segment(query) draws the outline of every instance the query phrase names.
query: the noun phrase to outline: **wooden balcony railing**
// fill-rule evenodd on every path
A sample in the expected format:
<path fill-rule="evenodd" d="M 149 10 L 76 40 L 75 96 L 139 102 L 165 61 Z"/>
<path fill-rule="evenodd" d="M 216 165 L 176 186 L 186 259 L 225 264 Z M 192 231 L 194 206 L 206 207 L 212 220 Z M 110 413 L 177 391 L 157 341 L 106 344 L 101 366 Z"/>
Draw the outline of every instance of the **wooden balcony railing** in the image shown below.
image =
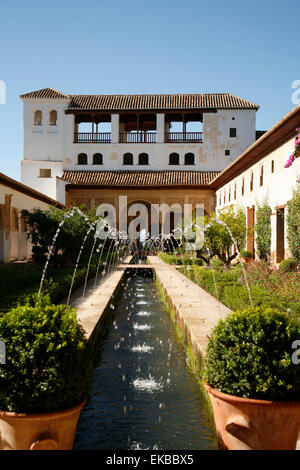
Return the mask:
<path fill-rule="evenodd" d="M 202 143 L 203 141 L 203 132 L 167 132 L 165 136 L 165 142 L 170 143 Z"/>
<path fill-rule="evenodd" d="M 165 143 L 203 143 L 203 132 L 167 132 L 165 135 Z M 122 132 L 119 136 L 119 143 L 126 143 L 130 144 L 135 143 L 156 143 L 157 139 L 157 132 Z M 109 132 L 96 133 L 88 132 L 74 132 L 74 143 L 111 143 L 111 133 Z"/>
<path fill-rule="evenodd" d="M 74 133 L 74 143 L 111 143 L 111 134 L 110 132 L 96 133 L 92 133 L 88 132 L 88 133 L 84 132 L 80 132 L 78 133 Z"/>
<path fill-rule="evenodd" d="M 120 143 L 156 143 L 156 132 L 123 132 L 121 133 L 120 134 Z"/>

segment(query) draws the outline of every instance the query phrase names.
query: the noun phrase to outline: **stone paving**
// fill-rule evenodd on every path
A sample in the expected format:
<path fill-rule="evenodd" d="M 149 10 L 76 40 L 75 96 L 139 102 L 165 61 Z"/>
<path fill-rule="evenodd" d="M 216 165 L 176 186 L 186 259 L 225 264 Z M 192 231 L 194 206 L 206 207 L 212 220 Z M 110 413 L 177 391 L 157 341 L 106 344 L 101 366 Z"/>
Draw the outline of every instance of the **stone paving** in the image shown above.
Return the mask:
<path fill-rule="evenodd" d="M 166 264 L 157 256 L 147 256 L 151 267 L 155 270 L 156 276 L 160 284 L 163 289 L 170 307 L 174 312 L 181 329 L 189 338 L 193 349 L 197 354 L 198 358 L 203 359 L 208 340 L 207 336 L 218 322 L 220 318 L 224 319 L 231 310 L 217 300 L 203 289 L 190 280 L 171 265 L 167 265 L 171 268 L 166 270 Z"/>

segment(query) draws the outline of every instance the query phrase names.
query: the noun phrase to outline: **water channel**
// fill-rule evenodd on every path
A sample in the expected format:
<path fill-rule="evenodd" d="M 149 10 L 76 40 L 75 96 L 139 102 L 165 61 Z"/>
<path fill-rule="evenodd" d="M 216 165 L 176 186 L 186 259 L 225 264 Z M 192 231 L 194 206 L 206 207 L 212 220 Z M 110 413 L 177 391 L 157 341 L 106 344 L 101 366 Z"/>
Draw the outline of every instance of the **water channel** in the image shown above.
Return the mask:
<path fill-rule="evenodd" d="M 106 330 L 98 350 L 91 398 L 81 413 L 74 444 L 74 449 L 94 450 L 115 449 L 122 450 L 135 449 L 181 450 L 217 449 L 215 434 L 206 404 L 194 375 L 187 367 L 183 345 L 178 341 L 175 330 L 164 304 L 160 298 L 153 278 L 136 275 L 125 280 L 122 293 L 105 327 Z"/>

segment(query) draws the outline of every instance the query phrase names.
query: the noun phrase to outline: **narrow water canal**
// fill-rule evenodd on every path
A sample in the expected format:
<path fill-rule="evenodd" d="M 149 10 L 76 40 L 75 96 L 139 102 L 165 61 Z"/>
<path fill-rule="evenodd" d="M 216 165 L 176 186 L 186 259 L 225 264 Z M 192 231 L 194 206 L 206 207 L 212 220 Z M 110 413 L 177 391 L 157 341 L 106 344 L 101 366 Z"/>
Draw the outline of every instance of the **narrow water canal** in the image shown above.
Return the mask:
<path fill-rule="evenodd" d="M 122 294 L 115 307 L 113 316 L 107 321 L 107 331 L 99 347 L 98 356 L 98 363 L 95 369 L 93 388 L 90 401 L 83 410 L 79 421 L 73 449 L 97 450 L 104 449 L 143 449 L 176 450 L 217 449 L 217 445 L 205 403 L 193 374 L 188 370 L 182 345 L 178 342 L 174 328 L 158 292 L 153 278 L 138 276 L 126 279 Z"/>

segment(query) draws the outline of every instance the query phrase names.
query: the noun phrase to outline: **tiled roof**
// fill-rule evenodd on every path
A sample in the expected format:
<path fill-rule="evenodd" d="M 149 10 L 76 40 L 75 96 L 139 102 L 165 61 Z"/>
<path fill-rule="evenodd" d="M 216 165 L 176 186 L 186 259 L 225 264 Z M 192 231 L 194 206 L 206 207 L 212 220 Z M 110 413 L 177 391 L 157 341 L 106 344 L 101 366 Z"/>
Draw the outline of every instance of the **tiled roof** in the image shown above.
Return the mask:
<path fill-rule="evenodd" d="M 68 95 L 49 87 L 47 88 L 30 92 L 20 96 L 21 98 L 52 99 L 68 99 L 70 102 L 68 108 L 69 111 L 76 110 L 91 110 L 112 111 L 133 110 L 131 111 L 144 110 L 191 110 L 214 109 L 259 109 L 258 105 L 242 98 L 236 96 L 229 93 L 182 94 L 162 94 L 128 95 Z"/>
<path fill-rule="evenodd" d="M 47 88 L 31 92 L 21 95 L 20 94 L 20 98 L 27 98 L 46 99 L 69 99 L 69 96 L 65 94 L 50 87 Z"/>
<path fill-rule="evenodd" d="M 291 110 L 280 120 L 251 145 L 235 160 L 220 173 L 217 175 L 211 183 L 211 187 L 217 189 L 231 180 L 240 174 L 255 163 L 283 144 L 285 142 L 297 134 L 296 128 L 300 127 L 300 104 L 299 104 Z"/>
<path fill-rule="evenodd" d="M 172 94 L 150 95 L 72 95 L 68 110 L 75 110 L 79 109 L 90 110 L 105 110 L 109 111 L 116 110 L 184 110 L 215 109 L 258 109 L 258 105 L 251 102 L 228 93 L 219 93 L 215 94 Z"/>
<path fill-rule="evenodd" d="M 63 209 L 64 205 L 42 193 L 41 193 L 22 183 L 13 179 L 2 173 L 0 173 L 0 185 L 3 185 L 8 187 L 14 189 L 19 192 L 26 195 L 38 200 L 40 200 L 50 205 L 51 205 L 55 206 Z"/>
<path fill-rule="evenodd" d="M 200 186 L 207 185 L 220 173 L 216 171 L 159 171 L 109 171 L 80 171 L 64 171 L 63 175 L 61 179 L 71 184 L 82 185 L 86 186 L 91 185 L 106 187 L 143 187 L 148 188 L 179 186 Z"/>

